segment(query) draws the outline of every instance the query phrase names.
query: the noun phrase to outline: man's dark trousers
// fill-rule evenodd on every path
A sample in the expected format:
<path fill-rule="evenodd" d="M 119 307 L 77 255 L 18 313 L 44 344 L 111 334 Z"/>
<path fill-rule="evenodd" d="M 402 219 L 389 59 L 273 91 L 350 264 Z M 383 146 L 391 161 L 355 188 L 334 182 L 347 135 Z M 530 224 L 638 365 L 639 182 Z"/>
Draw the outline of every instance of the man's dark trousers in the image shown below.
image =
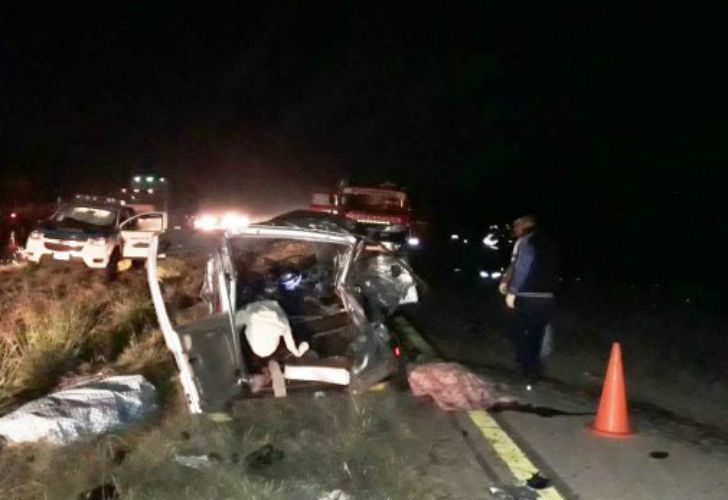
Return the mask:
<path fill-rule="evenodd" d="M 515 304 L 515 329 L 513 336 L 517 360 L 525 377 L 529 379 L 538 379 L 541 374 L 541 349 L 546 327 L 551 321 L 555 308 L 555 301 L 553 297 L 531 297 L 517 296 Z"/>

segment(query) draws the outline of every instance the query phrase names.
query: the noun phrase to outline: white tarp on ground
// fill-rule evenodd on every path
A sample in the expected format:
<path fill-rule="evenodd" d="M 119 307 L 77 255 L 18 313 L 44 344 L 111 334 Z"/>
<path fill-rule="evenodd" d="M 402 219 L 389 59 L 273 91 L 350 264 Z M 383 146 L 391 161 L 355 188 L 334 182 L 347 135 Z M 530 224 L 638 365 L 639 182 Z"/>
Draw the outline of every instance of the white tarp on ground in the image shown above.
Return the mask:
<path fill-rule="evenodd" d="M 156 410 L 157 400 L 155 387 L 140 375 L 110 377 L 69 387 L 28 403 L 0 419 L 0 435 L 12 443 L 19 443 L 40 440 L 46 440 L 55 444 L 64 444 L 77 439 L 110 431 L 138 422 Z"/>

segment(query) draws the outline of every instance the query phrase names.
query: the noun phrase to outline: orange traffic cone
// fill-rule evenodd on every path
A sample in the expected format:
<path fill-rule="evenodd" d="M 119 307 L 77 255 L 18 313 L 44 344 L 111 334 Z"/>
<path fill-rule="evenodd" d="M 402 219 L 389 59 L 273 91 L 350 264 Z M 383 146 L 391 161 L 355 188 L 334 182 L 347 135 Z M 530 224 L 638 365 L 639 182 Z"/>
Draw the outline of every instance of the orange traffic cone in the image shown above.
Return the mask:
<path fill-rule="evenodd" d="M 596 420 L 593 426 L 593 430 L 602 435 L 615 437 L 628 435 L 632 434 L 629 424 L 626 395 L 620 343 L 612 343 L 612 348 L 600 401 Z"/>

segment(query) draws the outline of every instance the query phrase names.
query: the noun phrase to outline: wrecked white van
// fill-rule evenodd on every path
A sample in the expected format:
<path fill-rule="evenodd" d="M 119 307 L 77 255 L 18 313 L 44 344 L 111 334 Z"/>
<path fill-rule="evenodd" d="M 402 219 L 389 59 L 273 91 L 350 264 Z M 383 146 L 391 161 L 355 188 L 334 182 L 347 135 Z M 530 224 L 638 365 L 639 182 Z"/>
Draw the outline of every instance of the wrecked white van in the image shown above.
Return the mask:
<path fill-rule="evenodd" d="M 237 398 L 271 393 L 280 397 L 291 391 L 341 385 L 353 391 L 360 391 L 394 373 L 399 368 L 385 319 L 401 304 L 417 302 L 418 295 L 415 278 L 407 263 L 375 243 L 356 235 L 330 217 L 299 212 L 278 218 L 265 225 L 254 225 L 225 234 L 208 254 L 201 293 L 207 312 L 204 318 L 180 324 L 171 319 L 158 274 L 159 237 L 153 238 L 147 271 L 156 313 L 168 347 L 174 355 L 189 408 L 194 413 L 224 409 Z"/>

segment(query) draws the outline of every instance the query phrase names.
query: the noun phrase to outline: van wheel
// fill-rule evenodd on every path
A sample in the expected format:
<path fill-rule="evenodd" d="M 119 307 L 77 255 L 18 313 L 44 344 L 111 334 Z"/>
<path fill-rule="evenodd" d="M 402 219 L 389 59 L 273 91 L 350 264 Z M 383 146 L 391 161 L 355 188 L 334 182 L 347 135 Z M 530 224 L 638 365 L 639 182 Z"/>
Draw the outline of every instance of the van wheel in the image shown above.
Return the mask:
<path fill-rule="evenodd" d="M 135 262 L 131 259 L 120 259 L 119 264 L 118 262 L 117 268 L 120 274 L 121 273 L 126 272 L 133 268 L 133 263 Z"/>
<path fill-rule="evenodd" d="M 111 254 L 105 271 L 107 280 L 111 282 L 117 280 L 119 273 L 119 263 L 121 259 L 119 248 L 115 247 Z"/>

